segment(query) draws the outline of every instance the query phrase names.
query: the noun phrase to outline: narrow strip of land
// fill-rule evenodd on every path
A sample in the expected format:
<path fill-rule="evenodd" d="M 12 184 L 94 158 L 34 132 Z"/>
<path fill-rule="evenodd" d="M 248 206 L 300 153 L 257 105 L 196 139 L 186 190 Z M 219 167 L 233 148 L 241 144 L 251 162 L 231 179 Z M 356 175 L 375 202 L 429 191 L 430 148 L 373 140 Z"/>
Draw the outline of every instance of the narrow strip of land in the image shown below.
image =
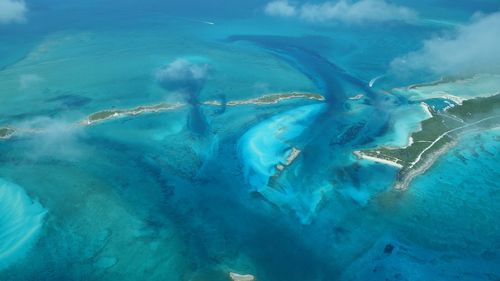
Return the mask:
<path fill-rule="evenodd" d="M 177 110 L 187 106 L 187 104 L 179 102 L 177 103 L 162 103 L 151 105 L 144 105 L 128 109 L 105 109 L 91 114 L 82 121 L 74 125 L 80 125 L 89 126 L 119 118 L 135 116 L 146 114 L 158 113 Z M 314 93 L 302 92 L 287 92 L 285 93 L 281 93 L 267 94 L 260 97 L 244 100 L 229 101 L 225 103 L 221 101 L 215 100 L 202 102 L 201 105 L 210 106 L 231 106 L 231 107 L 247 105 L 253 105 L 260 106 L 276 104 L 290 100 L 301 100 L 324 101 L 325 99 L 322 95 Z M 22 134 L 32 132 L 39 132 L 39 129 L 26 130 L 22 130 L 12 127 L 0 127 L 0 140 L 6 140 L 18 134 Z"/>
<path fill-rule="evenodd" d="M 431 118 L 424 120 L 421 124 L 422 129 L 412 134 L 410 138 L 414 140 L 409 146 L 397 148 L 389 147 L 381 147 L 354 152 L 358 157 L 394 166 L 399 168 L 398 179 L 396 183 L 396 187 L 405 189 L 414 177 L 424 172 L 431 167 L 437 158 L 455 144 L 462 134 L 479 130 L 486 130 L 500 126 L 500 94 L 493 96 L 466 100 L 461 104 L 447 109 L 443 112 L 438 112 L 427 106 L 425 107 L 430 110 Z"/>
<path fill-rule="evenodd" d="M 409 168 L 411 168 L 421 160 L 423 154 L 433 147 L 434 145 L 444 137 L 449 134 L 456 131 L 472 126 L 477 125 L 484 121 L 492 119 L 499 118 L 500 116 L 500 115 L 496 116 L 495 116 L 484 118 L 476 122 L 475 122 L 456 128 L 447 131 L 441 135 L 435 140 L 427 147 L 421 152 L 420 152 L 415 160 L 416 161 L 411 162 Z"/>

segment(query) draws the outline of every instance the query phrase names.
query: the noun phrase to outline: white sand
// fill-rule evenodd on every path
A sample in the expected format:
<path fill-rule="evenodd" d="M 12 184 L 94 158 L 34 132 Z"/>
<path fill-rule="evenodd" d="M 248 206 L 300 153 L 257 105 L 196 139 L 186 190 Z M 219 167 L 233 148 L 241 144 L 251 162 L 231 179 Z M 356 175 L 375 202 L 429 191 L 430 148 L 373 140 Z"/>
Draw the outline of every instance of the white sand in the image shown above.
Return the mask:
<path fill-rule="evenodd" d="M 222 106 L 222 103 L 220 101 L 214 100 L 211 100 L 203 102 L 204 105 L 217 106 Z"/>
<path fill-rule="evenodd" d="M 252 275 L 248 274 L 240 274 L 232 272 L 229 273 L 230 278 L 234 281 L 254 281 L 255 279 L 256 278 Z"/>
<path fill-rule="evenodd" d="M 428 117 L 428 118 L 432 118 L 433 116 L 432 111 L 431 113 L 430 107 L 427 103 L 423 102 L 420 103 L 420 104 L 426 113 Z"/>
<path fill-rule="evenodd" d="M 353 153 L 361 159 L 363 159 L 379 163 L 392 166 L 397 168 L 400 169 L 404 167 L 402 165 L 392 161 L 385 159 L 378 158 L 371 156 L 366 155 L 360 151 L 356 151 Z"/>
<path fill-rule="evenodd" d="M 356 94 L 358 95 L 349 98 L 349 100 L 359 100 L 363 98 L 365 96 L 362 94 Z"/>
<path fill-rule="evenodd" d="M 292 147 L 292 150 L 290 154 L 287 159 L 286 166 L 287 166 L 291 165 L 296 158 L 300 155 L 301 152 L 302 151 L 294 147 Z"/>

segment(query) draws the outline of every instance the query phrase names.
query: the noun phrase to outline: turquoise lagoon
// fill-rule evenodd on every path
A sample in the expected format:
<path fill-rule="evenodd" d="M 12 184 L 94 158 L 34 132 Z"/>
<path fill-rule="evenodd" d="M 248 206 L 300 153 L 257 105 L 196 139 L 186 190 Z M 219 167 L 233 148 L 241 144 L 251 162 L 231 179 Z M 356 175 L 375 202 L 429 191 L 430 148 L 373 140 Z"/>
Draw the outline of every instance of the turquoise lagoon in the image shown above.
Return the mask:
<path fill-rule="evenodd" d="M 229 280 L 229 272 L 254 275 L 257 280 L 495 280 L 500 278 L 500 231 L 498 193 L 499 130 L 468 134 L 405 191 L 392 190 L 397 169 L 354 157 L 353 151 L 382 145 L 407 146 L 409 134 L 420 129 L 419 122 L 429 117 L 419 102 L 436 97 L 436 89 L 426 86 L 413 91 L 403 87 L 422 82 L 439 81 L 440 77 L 426 73 L 402 78 L 387 69 L 394 58 L 418 48 L 422 41 L 440 32 L 450 32 L 452 23 L 465 22 L 478 9 L 488 14 L 498 8 L 494 1 L 480 1 L 477 6 L 466 1 L 396 1 L 418 10 L 421 18 L 436 20 L 413 25 L 404 23 L 373 24 L 372 26 L 310 23 L 264 16 L 266 1 L 25 1 L 29 10 L 26 23 L 0 25 L 0 126 L 17 128 L 15 137 L 0 141 L 0 280 Z M 183 103 L 179 109 L 112 119 L 86 126 L 81 123 L 92 113 L 108 109 L 127 109 L 160 103 Z M 276 104 L 224 106 L 227 101 L 246 100 L 272 93 L 300 92 L 320 93 L 326 100 L 290 99 Z M 188 63 L 182 83 L 193 83 L 191 90 L 176 89 L 176 84 L 157 83 L 157 72 L 180 59 Z M 475 89 L 472 96 L 487 95 L 499 90 L 497 75 L 480 76 L 476 80 L 466 80 L 465 89 Z M 437 87 L 463 98 L 471 98 L 471 91 L 464 90 L 463 80 Z M 198 65 L 207 65 L 203 79 L 193 80 Z M 287 163 L 295 148 L 301 152 Z M 203 104 L 206 100 L 220 103 L 216 106 Z M 381 76 L 370 88 L 369 80 Z M 430 2 L 437 7 L 427 10 Z"/>

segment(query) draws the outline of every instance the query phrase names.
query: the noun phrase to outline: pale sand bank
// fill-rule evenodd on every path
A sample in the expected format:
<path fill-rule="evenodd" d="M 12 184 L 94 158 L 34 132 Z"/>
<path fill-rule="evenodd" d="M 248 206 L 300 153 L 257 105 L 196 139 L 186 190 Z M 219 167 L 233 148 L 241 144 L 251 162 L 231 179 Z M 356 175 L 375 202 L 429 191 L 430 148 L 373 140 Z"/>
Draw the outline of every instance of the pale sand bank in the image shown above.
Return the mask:
<path fill-rule="evenodd" d="M 408 139 L 407 145 L 406 145 L 401 148 L 407 148 L 413 145 L 414 144 L 414 140 L 412 136 L 409 136 Z"/>
<path fill-rule="evenodd" d="M 232 272 L 230 272 L 229 275 L 231 279 L 231 280 L 236 281 L 256 281 L 255 276 L 254 276 L 250 274 L 240 274 Z"/>
<path fill-rule="evenodd" d="M 301 152 L 302 151 L 294 147 L 293 146 L 289 156 L 287 158 L 285 163 L 276 165 L 276 169 L 280 172 L 284 171 L 285 169 L 293 163 L 300 154 Z"/>
<path fill-rule="evenodd" d="M 425 111 L 428 118 L 432 118 L 433 116 L 433 114 L 432 114 L 430 106 L 426 103 L 425 102 L 421 102 L 420 104 L 424 111 Z"/>
<path fill-rule="evenodd" d="M 396 163 L 396 162 L 385 159 L 369 156 L 360 151 L 355 151 L 354 154 L 360 159 L 368 160 L 371 161 L 383 164 L 388 165 L 401 169 L 403 168 L 403 165 Z"/>
<path fill-rule="evenodd" d="M 349 97 L 349 100 L 359 100 L 363 98 L 364 96 L 364 94 L 358 94 L 352 97 Z"/>
<path fill-rule="evenodd" d="M 3 127 L 5 128 L 0 128 L 0 140 L 4 139 L 8 139 L 12 137 L 15 134 L 16 130 L 12 128 L 8 127 Z"/>

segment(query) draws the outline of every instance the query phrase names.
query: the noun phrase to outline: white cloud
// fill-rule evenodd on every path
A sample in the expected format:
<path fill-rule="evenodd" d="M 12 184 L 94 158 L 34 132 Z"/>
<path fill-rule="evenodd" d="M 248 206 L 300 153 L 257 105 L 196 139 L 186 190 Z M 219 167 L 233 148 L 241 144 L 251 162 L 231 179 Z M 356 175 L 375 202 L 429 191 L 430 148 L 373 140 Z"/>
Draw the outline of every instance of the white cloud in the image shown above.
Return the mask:
<path fill-rule="evenodd" d="M 433 73 L 442 75 L 467 74 L 488 72 L 493 73 L 500 73 L 500 54 L 499 50 L 500 42 L 500 13 L 495 13 L 486 16 L 476 15 L 471 23 L 458 27 L 453 33 L 446 36 L 435 37 L 424 42 L 423 47 L 419 50 L 398 58 L 392 62 L 391 67 L 394 72 L 406 72 L 414 70 L 427 70 Z"/>
<path fill-rule="evenodd" d="M 289 17 L 295 16 L 297 13 L 296 7 L 288 3 L 288 1 L 284 0 L 277 0 L 279 1 L 274 1 L 267 4 L 264 11 L 268 15 L 272 16 Z"/>
<path fill-rule="evenodd" d="M 26 3 L 22 0 L 0 0 L 0 24 L 19 23 L 23 22 L 27 19 L 25 17 L 27 10 Z"/>
<path fill-rule="evenodd" d="M 183 59 L 178 59 L 157 71 L 156 76 L 158 79 L 175 80 L 200 80 L 205 79 L 208 73 L 208 64 L 196 64 L 192 63 L 187 60 Z"/>
<path fill-rule="evenodd" d="M 406 7 L 394 5 L 381 0 L 363 0 L 353 3 L 343 0 L 335 3 L 331 2 L 327 2 L 320 4 L 306 4 L 301 7 L 300 17 L 308 21 L 317 22 L 337 21 L 349 23 L 380 22 L 393 21 L 411 21 L 417 19 L 417 13 L 413 10 Z"/>
<path fill-rule="evenodd" d="M 407 7 L 391 4 L 383 0 L 362 0 L 355 2 L 345 0 L 341 0 L 336 2 L 330 1 L 316 4 L 308 3 L 299 6 L 295 6 L 284 0 L 279 0 L 268 4 L 265 9 L 266 14 L 273 16 L 283 16 L 290 17 L 295 16 L 303 20 L 310 22 L 338 22 L 356 24 L 360 24 L 368 22 L 409 21 L 414 21 L 418 17 L 415 11 Z"/>
<path fill-rule="evenodd" d="M 170 90 L 185 90 L 189 91 L 196 90 L 205 80 L 208 76 L 210 69 L 208 64 L 191 62 L 185 59 L 177 59 L 171 63 L 157 70 L 156 74 L 155 74 L 157 82 L 162 86 Z"/>
<path fill-rule="evenodd" d="M 16 128 L 21 132 L 25 132 L 30 135 L 32 135 L 29 142 L 30 146 L 27 152 L 28 157 L 34 159 L 49 157 L 59 157 L 70 160 L 83 156 L 83 144 L 80 140 L 84 135 L 83 127 L 77 124 L 68 122 L 63 120 L 54 119 L 46 117 L 38 117 L 17 125 Z"/>

